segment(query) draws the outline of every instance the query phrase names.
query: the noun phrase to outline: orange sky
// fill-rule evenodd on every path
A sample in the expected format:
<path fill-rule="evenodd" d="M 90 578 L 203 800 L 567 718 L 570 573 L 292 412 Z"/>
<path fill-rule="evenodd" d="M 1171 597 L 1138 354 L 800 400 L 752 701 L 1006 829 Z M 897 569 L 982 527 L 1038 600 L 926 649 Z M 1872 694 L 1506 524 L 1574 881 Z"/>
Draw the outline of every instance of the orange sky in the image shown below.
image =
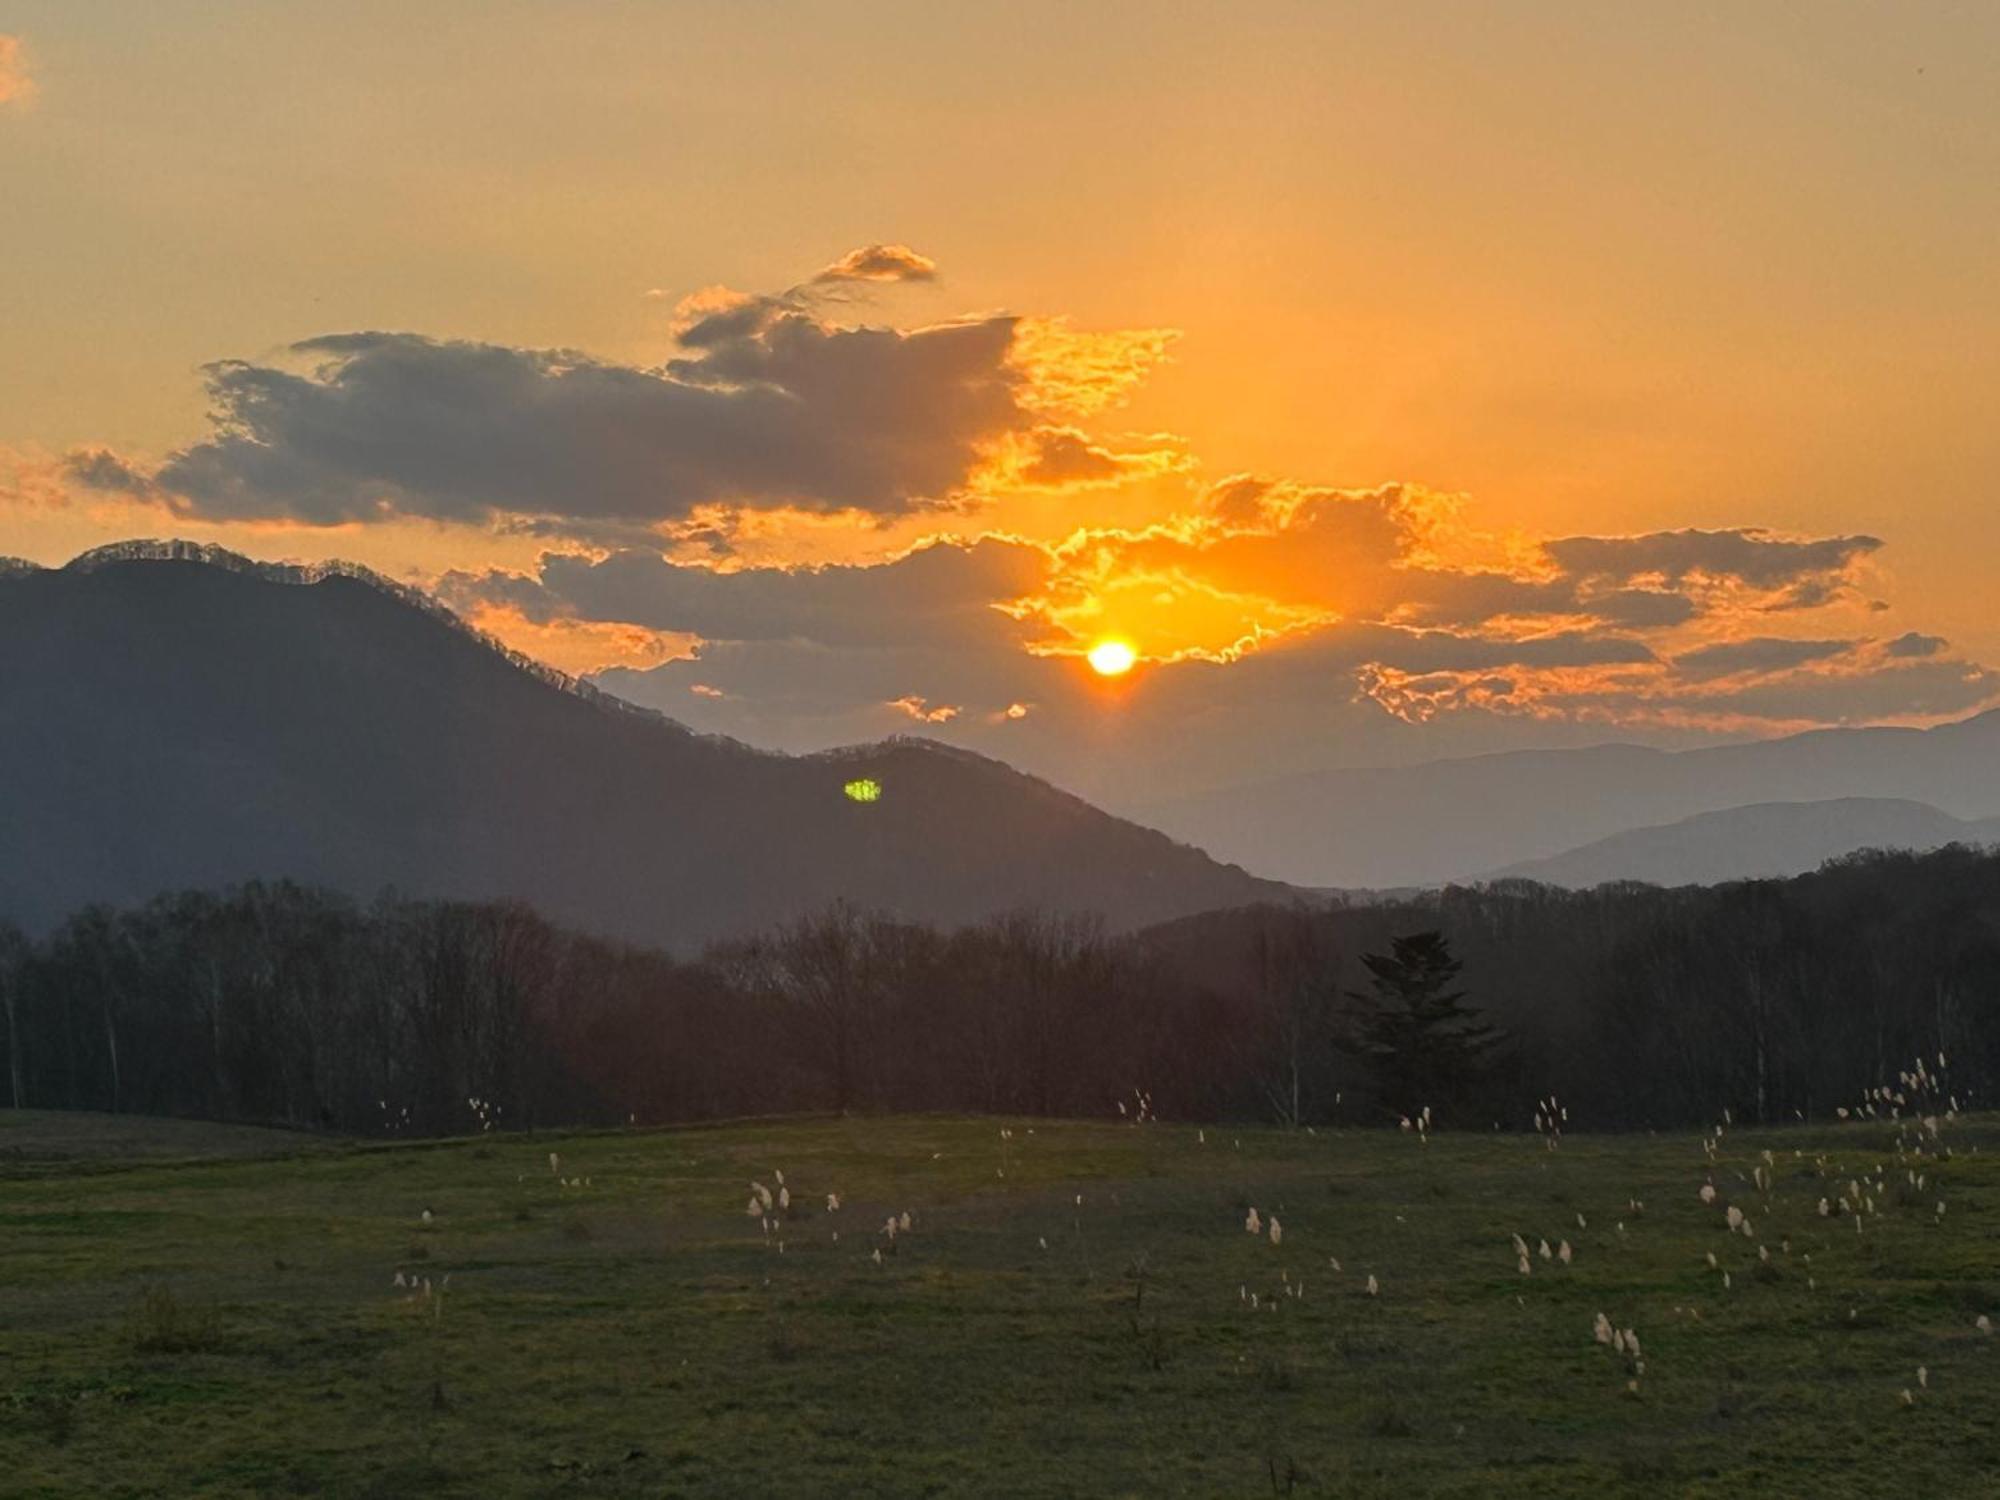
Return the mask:
<path fill-rule="evenodd" d="M 1019 6 L 982 17 L 918 7 L 799 6 L 784 26 L 751 12 L 542 4 L 274 10 L 217 2 L 122 14 L 46 2 L 10 6 L 0 58 L 0 158 L 12 223 L 0 342 L 0 550 L 50 563 L 129 534 L 185 534 L 262 556 L 346 557 L 433 587 L 517 646 L 576 671 L 630 665 L 613 685 L 699 724 L 797 747 L 917 724 L 1077 779 L 1082 747 L 1156 723 L 1250 718 L 1278 749 L 1196 755 L 1160 784 L 1566 738 L 1768 733 L 1813 724 L 1953 717 L 1993 700 L 2000 629 L 1987 602 L 2000 374 L 1999 12 L 1956 6 L 1701 13 L 1657 6 L 1253 6 L 1169 15 L 1156 6 Z M 1111 633 L 1139 648 L 1141 669 L 1114 689 L 1082 674 L 1077 653 Z"/>

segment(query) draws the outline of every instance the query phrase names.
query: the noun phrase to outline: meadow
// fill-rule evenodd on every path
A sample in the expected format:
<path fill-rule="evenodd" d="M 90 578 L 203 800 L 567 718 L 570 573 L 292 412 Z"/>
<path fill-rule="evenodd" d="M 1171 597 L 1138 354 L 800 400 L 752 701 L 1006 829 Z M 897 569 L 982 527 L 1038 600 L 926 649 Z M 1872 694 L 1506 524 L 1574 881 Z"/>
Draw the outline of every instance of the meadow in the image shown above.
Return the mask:
<path fill-rule="evenodd" d="M 796 1119 L 696 1128 L 368 1143 L 115 1117 L 0 1112 L 0 1489 L 11 1495 L 760 1495 L 1972 1495 L 2000 1487 L 2000 1158 L 2000 1116 L 1891 1120 L 1884 1115 L 1822 1126 L 1607 1136 L 1524 1133 L 1320 1128 L 1315 1132 L 1145 1122 L 916 1117 Z"/>

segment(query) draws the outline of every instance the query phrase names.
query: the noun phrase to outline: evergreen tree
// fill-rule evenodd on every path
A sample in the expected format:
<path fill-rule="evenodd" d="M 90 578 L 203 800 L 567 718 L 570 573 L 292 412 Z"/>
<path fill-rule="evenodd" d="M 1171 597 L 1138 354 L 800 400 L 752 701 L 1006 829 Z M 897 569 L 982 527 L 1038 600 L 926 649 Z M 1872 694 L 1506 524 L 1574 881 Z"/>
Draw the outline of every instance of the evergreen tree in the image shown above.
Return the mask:
<path fill-rule="evenodd" d="M 1424 1107 L 1460 1102 L 1484 1069 L 1488 1052 L 1501 1040 L 1501 1033 L 1478 1020 L 1479 1012 L 1465 1003 L 1465 993 L 1453 987 L 1462 968 L 1441 932 L 1429 931 L 1394 939 L 1390 955 L 1368 954 L 1362 961 L 1372 977 L 1369 992 L 1351 991 L 1353 1029 L 1345 1044 L 1371 1068 L 1382 1101 L 1407 1117 Z"/>

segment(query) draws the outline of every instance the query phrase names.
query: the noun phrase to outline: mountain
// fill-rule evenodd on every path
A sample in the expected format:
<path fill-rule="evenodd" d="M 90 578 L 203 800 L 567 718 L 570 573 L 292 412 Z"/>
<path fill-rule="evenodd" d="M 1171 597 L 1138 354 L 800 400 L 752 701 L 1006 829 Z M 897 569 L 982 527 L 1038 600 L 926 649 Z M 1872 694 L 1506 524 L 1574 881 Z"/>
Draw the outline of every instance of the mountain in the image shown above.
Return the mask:
<path fill-rule="evenodd" d="M 1022 904 L 1102 912 L 1114 927 L 1294 894 L 983 757 L 911 738 L 802 758 L 766 753 L 637 710 L 496 647 L 425 597 L 354 568 L 277 568 L 178 542 L 118 545 L 57 569 L 0 564 L 0 916 L 42 927 L 87 902 L 139 902 L 163 890 L 283 876 L 370 896 L 389 884 L 409 894 L 519 898 L 558 919 L 602 933 L 681 948 L 785 920 L 835 899 L 950 924 Z M 880 785 L 878 801 L 851 800 L 844 786 L 866 778 Z"/>
<path fill-rule="evenodd" d="M 1666 886 L 1721 883 L 1732 879 L 1786 877 L 1813 871 L 1829 860 L 1864 849 L 1933 850 L 1953 843 L 1984 844 L 2000 840 L 2000 818 L 1964 821 L 1923 803 L 1896 799 L 1845 798 L 1820 801 L 1764 803 L 1701 814 L 1666 825 L 1628 830 L 1545 859 L 1524 861 L 1492 873 L 1492 879 L 1521 878 L 1578 890 L 1626 879 Z"/>
<path fill-rule="evenodd" d="M 1982 818 L 2000 811 L 2000 710 L 1928 729 L 1882 728 L 1820 730 L 1778 739 L 1679 751 L 1615 744 L 1580 749 L 1514 752 L 1387 768 L 1333 770 L 1217 790 L 1180 801 L 1119 809 L 1226 858 L 1253 858 L 1262 872 L 1308 887 L 1400 887 L 1467 879 L 1557 854 L 1624 832 L 1752 804 L 1858 798 L 1918 801 L 1957 818 Z"/>

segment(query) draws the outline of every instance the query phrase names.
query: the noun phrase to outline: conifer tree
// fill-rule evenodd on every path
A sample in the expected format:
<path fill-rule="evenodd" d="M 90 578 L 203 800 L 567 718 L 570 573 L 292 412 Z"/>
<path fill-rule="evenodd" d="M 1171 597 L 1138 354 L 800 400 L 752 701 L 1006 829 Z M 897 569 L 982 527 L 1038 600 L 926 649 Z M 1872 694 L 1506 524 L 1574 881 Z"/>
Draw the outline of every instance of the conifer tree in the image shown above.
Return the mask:
<path fill-rule="evenodd" d="M 1459 1101 L 1484 1070 L 1488 1053 L 1501 1039 L 1501 1033 L 1478 1020 L 1479 1012 L 1454 985 L 1462 968 L 1441 932 L 1427 931 L 1393 940 L 1391 954 L 1368 954 L 1362 961 L 1372 977 L 1368 992 L 1350 991 L 1352 1028 L 1346 1044 L 1373 1072 L 1381 1101 L 1403 1114 Z"/>

